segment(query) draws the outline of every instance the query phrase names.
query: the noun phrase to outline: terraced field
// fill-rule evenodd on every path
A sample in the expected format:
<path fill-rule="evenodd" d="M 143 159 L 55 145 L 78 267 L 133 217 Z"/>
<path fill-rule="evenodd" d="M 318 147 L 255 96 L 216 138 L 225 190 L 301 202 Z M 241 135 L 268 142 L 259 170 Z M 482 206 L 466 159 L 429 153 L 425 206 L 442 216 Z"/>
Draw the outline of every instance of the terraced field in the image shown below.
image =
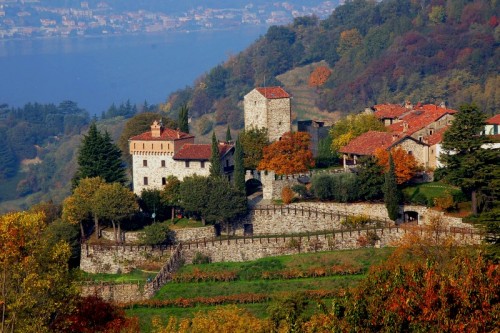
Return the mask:
<path fill-rule="evenodd" d="M 274 299 L 299 292 L 304 294 L 311 300 L 307 312 L 313 314 L 317 309 L 316 299 L 321 299 L 329 305 L 329 299 L 345 289 L 358 283 L 363 279 L 369 267 L 385 260 L 393 250 L 389 248 L 378 249 L 369 248 L 365 249 L 325 252 L 266 258 L 250 262 L 236 263 L 220 263 L 193 265 L 186 265 L 177 272 L 172 282 L 166 284 L 152 300 L 125 305 L 126 314 L 139 317 L 142 332 L 150 332 L 152 320 L 156 316 L 165 324 L 170 316 L 181 318 L 192 317 L 197 311 L 208 311 L 217 306 L 226 306 L 230 304 L 236 304 L 247 309 L 257 316 L 263 318 L 267 317 L 267 308 Z"/>

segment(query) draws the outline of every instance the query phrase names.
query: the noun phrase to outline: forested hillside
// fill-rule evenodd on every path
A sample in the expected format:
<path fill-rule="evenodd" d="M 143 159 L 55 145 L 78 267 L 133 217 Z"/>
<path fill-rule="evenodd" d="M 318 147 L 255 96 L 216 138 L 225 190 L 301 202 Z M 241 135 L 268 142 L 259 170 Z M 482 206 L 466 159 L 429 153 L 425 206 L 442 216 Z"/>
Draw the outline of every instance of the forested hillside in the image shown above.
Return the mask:
<path fill-rule="evenodd" d="M 335 10 L 329 18 L 321 21 L 314 17 L 299 17 L 289 26 L 273 26 L 258 40 L 247 49 L 217 66 L 201 77 L 191 86 L 173 93 L 164 107 L 174 113 L 186 102 L 190 107 L 190 114 L 195 117 L 208 113 L 215 113 L 215 123 L 220 124 L 229 123 L 234 129 L 243 127 L 241 103 L 243 96 L 256 86 L 282 84 L 275 77 L 292 69 L 325 60 L 332 72 L 326 83 L 316 89 L 316 103 L 319 108 L 330 112 L 339 111 L 345 113 L 358 112 L 369 106 L 379 103 L 401 103 L 407 99 L 413 102 L 436 103 L 445 102 L 453 108 L 464 102 L 476 101 L 483 111 L 493 115 L 500 105 L 500 95 L 496 89 L 500 85 L 498 44 L 500 40 L 499 14 L 500 3 L 492 0 L 450 0 L 446 1 L 388 0 L 380 2 L 365 0 L 356 0 L 347 2 Z"/>

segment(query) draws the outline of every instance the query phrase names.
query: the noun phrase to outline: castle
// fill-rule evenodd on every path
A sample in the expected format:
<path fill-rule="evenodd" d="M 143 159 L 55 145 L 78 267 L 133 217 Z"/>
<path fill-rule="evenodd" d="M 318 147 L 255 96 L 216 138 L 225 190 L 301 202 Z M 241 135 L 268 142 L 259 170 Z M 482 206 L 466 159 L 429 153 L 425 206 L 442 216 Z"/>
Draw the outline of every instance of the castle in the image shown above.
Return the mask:
<path fill-rule="evenodd" d="M 175 176 L 180 180 L 195 174 L 203 176 L 209 176 L 211 149 L 211 144 L 195 144 L 195 136 L 176 130 L 165 128 L 161 122 L 154 121 L 150 131 L 129 138 L 129 151 L 132 157 L 133 181 L 134 194 L 140 195 L 143 190 L 150 189 L 161 189 L 167 182 L 168 176 Z M 286 132 L 291 131 L 291 110 L 290 95 L 280 87 L 267 87 L 263 88 L 255 88 L 244 97 L 244 107 L 245 129 L 253 128 L 268 128 L 268 141 L 276 141 Z M 219 151 L 223 172 L 230 180 L 234 167 L 234 144 L 220 142 Z"/>
<path fill-rule="evenodd" d="M 211 144 L 194 144 L 195 136 L 176 130 L 165 128 L 161 122 L 154 121 L 149 131 L 133 137 L 129 139 L 129 150 L 132 157 L 133 177 L 133 191 L 139 196 L 144 189 L 161 189 L 167 182 L 168 176 L 174 176 L 181 180 L 188 176 L 196 175 L 209 176 L 211 149 Z M 229 178 L 234 168 L 234 145 L 222 141 L 218 147 L 223 171 Z"/>

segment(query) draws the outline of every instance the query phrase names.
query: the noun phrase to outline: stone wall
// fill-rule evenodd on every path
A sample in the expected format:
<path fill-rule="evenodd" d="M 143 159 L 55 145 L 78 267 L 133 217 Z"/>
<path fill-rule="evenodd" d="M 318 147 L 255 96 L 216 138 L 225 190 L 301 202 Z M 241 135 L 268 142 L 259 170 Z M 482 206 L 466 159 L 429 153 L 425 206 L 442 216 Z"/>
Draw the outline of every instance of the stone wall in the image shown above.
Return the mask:
<path fill-rule="evenodd" d="M 302 207 L 330 211 L 337 211 L 342 214 L 353 215 L 365 215 L 389 221 L 390 222 L 385 205 L 383 204 L 359 203 L 347 203 L 325 202 L 303 202 L 290 204 L 289 206 L 298 208 Z M 474 228 L 474 226 L 462 222 L 462 218 L 447 216 L 442 212 L 424 206 L 410 205 L 402 205 L 400 208 L 400 215 L 403 216 L 404 212 L 411 211 L 418 212 L 419 217 L 418 222 L 419 225 L 426 225 L 430 224 L 432 218 L 437 217 L 441 218 L 441 223 L 445 226 L 451 227 L 468 228 Z"/>
<path fill-rule="evenodd" d="M 267 174 L 264 172 L 261 173 L 261 179 L 263 191 L 263 200 L 270 200 L 281 199 L 281 194 L 283 189 L 287 186 L 291 188 L 295 185 L 301 184 L 298 181 L 298 175 L 294 175 L 286 177 L 277 177 L 274 172 L 268 170 Z"/>
<path fill-rule="evenodd" d="M 172 238 L 173 242 L 181 242 L 197 240 L 201 240 L 205 238 L 207 239 L 214 238 L 215 234 L 214 226 L 210 225 L 210 226 L 195 228 L 191 228 L 175 229 L 171 230 Z"/>
<path fill-rule="evenodd" d="M 144 264 L 153 262 L 158 263 L 160 267 L 170 257 L 171 247 L 163 246 L 135 246 L 129 245 L 103 246 L 83 244 L 81 250 L 80 269 L 89 273 L 107 273 L 112 274 L 123 273 L 127 273 Z"/>
<path fill-rule="evenodd" d="M 204 241 L 183 245 L 182 254 L 186 263 L 191 263 L 197 252 L 209 256 L 212 262 L 239 262 L 259 259 L 264 257 L 333 250 L 353 249 L 362 247 L 375 233 L 379 239 L 374 246 L 380 247 L 393 245 L 409 232 L 425 233 L 423 228 L 412 229 L 393 226 L 395 227 L 366 230 L 343 231 L 327 234 L 302 237 L 253 237 L 242 239 Z M 440 237 L 453 237 L 462 244 L 479 244 L 482 238 L 481 234 L 461 233 L 450 233 L 449 229 L 440 233 Z"/>
<path fill-rule="evenodd" d="M 137 284 L 131 284 L 133 283 L 125 284 L 116 284 L 102 283 L 100 284 L 90 284 L 81 286 L 81 295 L 85 297 L 86 296 L 96 296 L 101 298 L 106 301 L 120 303 L 140 301 L 145 299 L 143 292 L 144 286 Z"/>
<path fill-rule="evenodd" d="M 143 232 L 133 232 L 129 231 L 125 232 L 122 231 L 122 239 L 125 243 L 130 244 L 138 244 L 139 242 L 140 236 Z M 101 230 L 101 237 L 106 240 L 115 241 L 113 229 L 111 228 L 106 228 Z"/>

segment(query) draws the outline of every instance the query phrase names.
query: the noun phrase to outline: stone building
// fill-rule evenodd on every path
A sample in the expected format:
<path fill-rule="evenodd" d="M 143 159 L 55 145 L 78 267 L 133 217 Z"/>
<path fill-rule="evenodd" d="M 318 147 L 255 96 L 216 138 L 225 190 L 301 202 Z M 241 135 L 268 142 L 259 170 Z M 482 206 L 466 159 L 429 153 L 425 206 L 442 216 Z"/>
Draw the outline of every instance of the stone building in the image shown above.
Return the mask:
<path fill-rule="evenodd" d="M 429 164 L 429 145 L 419 141 L 408 135 L 402 135 L 397 133 L 373 131 L 369 131 L 352 140 L 338 151 L 343 154 L 343 164 L 345 168 L 356 166 L 359 159 L 364 156 L 374 156 L 375 152 L 378 148 L 389 150 L 396 147 L 400 147 L 409 153 L 413 155 L 418 163 L 426 168 Z"/>
<path fill-rule="evenodd" d="M 208 177 L 210 165 L 211 149 L 211 144 L 195 144 L 193 135 L 164 127 L 161 122 L 155 121 L 151 126 L 151 130 L 133 137 L 129 138 L 129 147 L 132 158 L 133 188 L 135 193 L 139 195 L 145 189 L 161 189 L 167 182 L 167 176 L 176 176 L 180 181 L 184 178 L 195 174 Z M 231 174 L 234 169 L 234 146 L 227 143 L 219 143 L 219 152 L 224 173 L 230 178 Z"/>
<path fill-rule="evenodd" d="M 297 122 L 298 130 L 300 132 L 308 132 L 311 138 L 310 141 L 310 149 L 314 157 L 317 157 L 318 153 L 318 147 L 319 141 L 327 137 L 329 132 L 330 126 L 325 126 L 324 122 L 312 120 L 303 120 Z"/>
<path fill-rule="evenodd" d="M 285 90 L 280 87 L 260 87 L 254 89 L 244 96 L 244 115 L 245 129 L 256 128 L 267 128 L 269 141 L 274 141 L 279 140 L 284 133 L 291 131 L 291 96 Z"/>

